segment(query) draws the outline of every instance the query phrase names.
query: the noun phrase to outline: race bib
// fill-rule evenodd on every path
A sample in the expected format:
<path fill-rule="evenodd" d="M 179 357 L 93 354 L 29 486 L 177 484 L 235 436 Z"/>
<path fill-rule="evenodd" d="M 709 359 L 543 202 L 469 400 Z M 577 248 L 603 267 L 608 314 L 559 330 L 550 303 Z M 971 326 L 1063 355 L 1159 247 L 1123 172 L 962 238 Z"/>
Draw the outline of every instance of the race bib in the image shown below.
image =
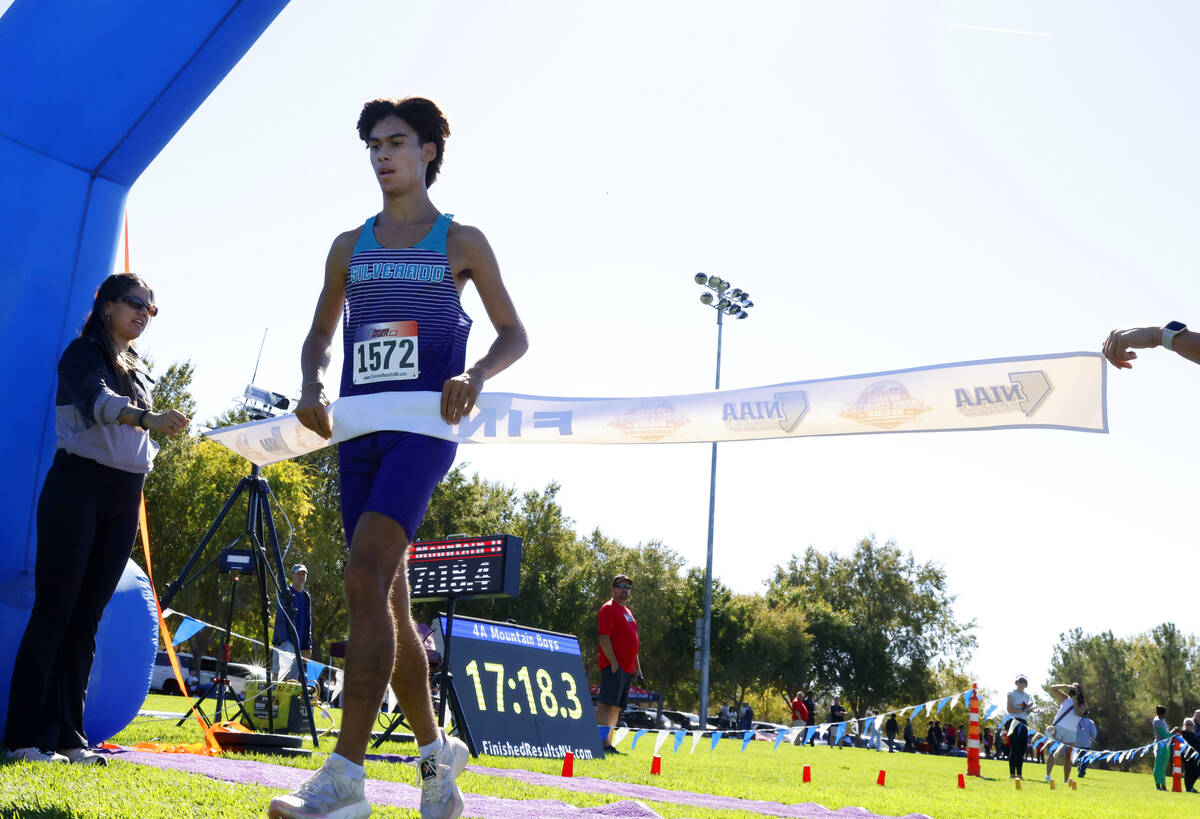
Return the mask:
<path fill-rule="evenodd" d="M 364 325 L 357 330 L 353 347 L 353 383 L 357 386 L 384 381 L 399 381 L 417 379 L 419 372 L 418 327 L 416 321 L 400 321 Z"/>

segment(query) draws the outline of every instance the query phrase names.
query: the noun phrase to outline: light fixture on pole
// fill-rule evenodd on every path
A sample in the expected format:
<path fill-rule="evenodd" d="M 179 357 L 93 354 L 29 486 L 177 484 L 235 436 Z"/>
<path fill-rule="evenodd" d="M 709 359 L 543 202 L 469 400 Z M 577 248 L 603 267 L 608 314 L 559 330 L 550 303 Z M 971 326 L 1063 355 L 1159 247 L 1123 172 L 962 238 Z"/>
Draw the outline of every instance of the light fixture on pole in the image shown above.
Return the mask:
<path fill-rule="evenodd" d="M 715 494 L 717 451 L 717 443 L 712 442 L 710 489 L 703 621 L 701 637 L 700 694 L 699 710 L 700 730 L 707 729 L 709 673 L 711 644 L 711 626 L 713 551 L 715 512 Z M 700 296 L 701 303 L 714 309 L 716 313 L 718 331 L 716 365 L 715 389 L 720 389 L 720 378 L 723 319 L 726 315 L 744 320 L 753 304 L 745 291 L 716 276 L 698 273 L 694 277 L 695 282 L 706 289 Z"/>

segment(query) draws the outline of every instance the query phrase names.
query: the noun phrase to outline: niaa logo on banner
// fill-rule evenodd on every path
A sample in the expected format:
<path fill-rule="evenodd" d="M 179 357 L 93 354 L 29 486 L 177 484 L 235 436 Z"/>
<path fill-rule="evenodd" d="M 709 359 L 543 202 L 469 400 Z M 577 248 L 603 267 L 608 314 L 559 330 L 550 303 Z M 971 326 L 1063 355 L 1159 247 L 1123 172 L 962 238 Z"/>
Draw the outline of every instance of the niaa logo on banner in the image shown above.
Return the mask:
<path fill-rule="evenodd" d="M 770 401 L 761 401 L 727 402 L 722 405 L 722 422 L 730 431 L 745 432 L 771 431 L 777 427 L 787 434 L 793 433 L 809 410 L 808 396 L 804 390 L 792 391 L 774 392 Z"/>
<path fill-rule="evenodd" d="M 1032 371 L 1008 373 L 1009 384 L 962 387 L 955 388 L 955 406 L 961 414 L 967 417 L 975 417 L 1021 411 L 1027 417 L 1031 417 L 1053 389 L 1045 370 Z"/>

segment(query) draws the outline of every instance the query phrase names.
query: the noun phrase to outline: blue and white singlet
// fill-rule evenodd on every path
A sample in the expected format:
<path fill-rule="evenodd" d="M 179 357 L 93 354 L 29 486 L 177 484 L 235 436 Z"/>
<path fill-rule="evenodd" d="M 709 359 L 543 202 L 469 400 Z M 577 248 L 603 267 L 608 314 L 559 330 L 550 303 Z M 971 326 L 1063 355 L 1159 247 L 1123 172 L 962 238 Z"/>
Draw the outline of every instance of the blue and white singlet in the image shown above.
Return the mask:
<path fill-rule="evenodd" d="M 441 214 L 427 235 L 410 248 L 394 249 L 381 247 L 374 235 L 375 216 L 366 221 L 354 249 L 347 274 L 343 319 L 344 355 L 340 392 L 342 396 L 394 391 L 441 391 L 445 380 L 464 372 L 466 345 L 472 321 L 462 308 L 446 252 L 446 241 L 453 214 Z"/>

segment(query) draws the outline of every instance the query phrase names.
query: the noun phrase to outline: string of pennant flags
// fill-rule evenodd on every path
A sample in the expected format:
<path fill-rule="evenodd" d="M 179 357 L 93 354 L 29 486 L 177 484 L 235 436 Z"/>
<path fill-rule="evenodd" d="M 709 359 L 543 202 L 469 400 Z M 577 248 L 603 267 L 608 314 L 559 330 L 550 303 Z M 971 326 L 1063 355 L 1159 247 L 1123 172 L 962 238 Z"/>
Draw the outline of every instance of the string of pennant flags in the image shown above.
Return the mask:
<path fill-rule="evenodd" d="M 832 745 L 838 745 L 847 734 L 858 734 L 868 726 L 879 734 L 888 716 L 915 719 L 923 713 L 935 718 L 961 698 L 964 708 L 969 708 L 971 696 L 975 688 L 862 718 L 792 727 L 777 731 L 772 748 L 777 749 L 783 743 L 806 744 L 814 738 L 832 734 Z M 1136 747 L 1116 750 L 1092 750 L 1070 744 L 1029 727 L 1030 748 L 1037 752 L 1057 753 L 1062 748 L 1071 748 L 1078 753 L 1074 764 L 1125 763 L 1149 754 L 1170 753 L 1176 739 L 1172 736 Z M 673 737 L 673 752 L 678 753 L 690 733 L 692 739 L 689 753 L 694 753 L 707 730 L 638 729 L 632 733 L 631 749 L 636 749 L 638 742 L 648 734 L 655 734 L 654 751 L 656 756 L 667 741 Z M 209 627 L 224 633 L 224 628 L 171 609 L 163 610 L 164 617 L 177 613 L 182 619 L 173 636 L 172 645 L 179 645 Z M 1019 722 L 1009 717 L 1006 707 L 990 703 L 980 715 L 980 725 L 997 720 L 997 730 L 1011 736 Z M 328 668 L 332 677 L 332 698 L 336 698 L 343 685 L 343 669 L 309 659 L 306 663 L 307 680 L 315 680 Z M 745 750 L 759 732 L 752 729 L 743 731 L 712 731 L 710 738 L 710 750 L 715 750 L 723 739 L 741 740 L 741 750 Z M 612 728 L 598 725 L 602 738 L 612 732 L 611 745 L 615 747 L 630 735 L 631 729 L 627 727 Z M 1189 759 L 1200 757 L 1200 753 L 1186 743 L 1182 743 L 1182 758 Z M 231 635 L 262 647 L 262 641 L 231 631 Z M 388 711 L 395 706 L 394 694 L 388 686 Z M 271 647 L 285 658 L 292 658 L 292 653 Z"/>
<path fill-rule="evenodd" d="M 163 616 L 179 615 L 182 619 L 172 636 L 172 645 L 177 646 L 195 636 L 206 628 L 211 628 L 222 633 L 226 632 L 223 627 L 209 623 L 169 608 L 163 610 Z M 307 658 L 305 668 L 307 681 L 316 681 L 324 670 L 329 670 L 332 680 L 331 699 L 335 699 L 341 691 L 343 684 L 342 669 Z M 294 654 L 271 645 L 271 650 L 278 653 L 282 661 L 290 665 L 295 658 Z M 254 638 L 231 631 L 230 635 L 258 646 L 265 646 L 263 642 Z M 389 684 L 388 693 L 388 705 L 389 711 L 394 707 L 396 701 L 393 692 Z M 266 670 L 269 675 L 271 669 Z"/>
<path fill-rule="evenodd" d="M 940 715 L 945 708 L 961 699 L 968 709 L 973 688 L 962 692 L 910 706 L 850 720 L 793 727 L 776 731 L 773 749 L 785 743 L 806 744 L 815 736 L 820 737 L 832 732 L 832 745 L 838 745 L 847 734 L 857 734 L 865 725 L 880 733 L 888 716 L 914 719 L 924 712 L 932 717 Z M 1052 754 L 1065 747 L 1072 747 L 1078 754 L 1074 764 L 1105 762 L 1124 763 L 1151 753 L 1171 753 L 1174 736 L 1133 748 L 1094 751 L 1069 744 L 1034 729 L 1029 729 L 1031 747 L 1035 752 L 1044 750 Z M 656 733 L 655 754 L 659 752 L 669 737 L 674 737 L 674 752 L 678 753 L 688 734 L 693 737 L 689 754 L 694 752 L 705 732 L 700 730 L 639 729 L 633 733 L 632 748 L 636 748 L 638 741 L 648 733 Z M 1005 708 L 991 703 L 980 717 L 980 724 L 998 720 L 997 728 L 1011 734 L 1018 722 L 1009 717 Z M 748 731 L 712 731 L 710 748 L 714 751 L 723 738 L 741 739 L 741 751 L 746 748 L 758 732 Z M 630 728 L 617 728 L 613 733 L 611 744 L 615 747 L 629 735 Z M 1200 753 L 1183 742 L 1182 758 L 1200 757 Z M 600 727 L 601 735 L 607 735 L 612 729 Z"/>

